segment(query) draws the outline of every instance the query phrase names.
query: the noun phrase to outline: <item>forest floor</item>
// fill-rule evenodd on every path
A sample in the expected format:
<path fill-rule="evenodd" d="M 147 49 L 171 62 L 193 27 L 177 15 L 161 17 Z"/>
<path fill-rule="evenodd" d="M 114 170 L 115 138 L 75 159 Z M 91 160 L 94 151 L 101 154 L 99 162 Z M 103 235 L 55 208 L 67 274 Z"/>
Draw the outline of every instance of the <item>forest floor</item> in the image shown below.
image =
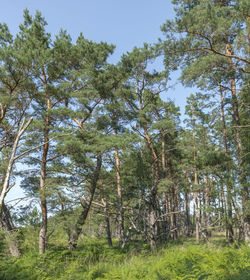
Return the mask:
<path fill-rule="evenodd" d="M 217 233 L 212 236 L 209 243 L 202 242 L 197 246 L 193 238 L 183 240 L 181 239 L 169 242 L 154 253 L 150 252 L 148 244 L 143 244 L 136 241 L 130 244 L 124 249 L 119 249 L 116 241 L 113 248 L 108 248 L 105 240 L 100 240 L 92 239 L 90 240 L 82 239 L 77 250 L 73 251 L 66 250 L 61 246 L 57 246 L 50 244 L 50 247 L 45 254 L 40 256 L 33 250 L 26 249 L 21 258 L 15 259 L 0 255 L 0 280 L 66 280 L 87 280 L 91 279 L 104 280 L 120 279 L 129 280 L 173 280 L 177 279 L 194 280 L 200 280 L 204 279 L 215 280 L 246 280 L 250 279 L 250 247 L 248 246 L 236 243 L 228 246 L 222 233 Z"/>

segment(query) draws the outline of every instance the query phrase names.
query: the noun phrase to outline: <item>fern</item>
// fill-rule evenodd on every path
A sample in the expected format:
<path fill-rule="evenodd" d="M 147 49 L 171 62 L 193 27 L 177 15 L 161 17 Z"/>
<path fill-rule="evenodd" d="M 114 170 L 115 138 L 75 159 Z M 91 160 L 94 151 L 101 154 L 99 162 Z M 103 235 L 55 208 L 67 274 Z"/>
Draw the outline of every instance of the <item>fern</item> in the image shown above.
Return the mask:
<path fill-rule="evenodd" d="M 201 245 L 175 244 L 171 244 L 156 254 L 152 255 L 146 248 L 141 250 L 141 255 L 135 254 L 135 248 L 132 247 L 125 250 L 121 250 L 117 248 L 109 249 L 103 241 L 92 241 L 82 246 L 76 251 L 70 251 L 58 248 L 57 250 L 49 251 L 45 254 L 41 256 L 36 253 L 28 252 L 19 259 L 4 258 L 0 256 L 0 279 L 3 280 L 91 280 L 137 280 L 225 280 L 248 280 L 250 275 L 249 259 L 250 255 L 250 248 L 247 246 L 243 246 L 238 249 L 234 247 L 217 247 Z"/>

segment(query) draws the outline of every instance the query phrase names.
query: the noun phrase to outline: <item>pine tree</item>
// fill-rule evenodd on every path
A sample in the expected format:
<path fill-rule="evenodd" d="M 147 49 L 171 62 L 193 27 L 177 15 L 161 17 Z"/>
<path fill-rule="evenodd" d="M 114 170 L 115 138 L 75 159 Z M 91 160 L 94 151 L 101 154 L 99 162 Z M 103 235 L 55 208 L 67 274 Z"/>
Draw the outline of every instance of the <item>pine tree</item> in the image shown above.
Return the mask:
<path fill-rule="evenodd" d="M 51 142 L 54 134 L 60 132 L 57 114 L 58 108 L 63 105 L 66 97 L 62 90 L 60 82 L 64 79 L 66 70 L 65 65 L 58 58 L 64 53 L 65 49 L 59 49 L 60 43 L 69 42 L 69 38 L 62 36 L 58 36 L 55 41 L 55 48 L 53 48 L 49 33 L 45 31 L 46 21 L 38 11 L 33 19 L 28 10 L 24 10 L 24 22 L 20 27 L 20 31 L 17 36 L 22 49 L 26 52 L 27 62 L 29 66 L 32 79 L 35 83 L 35 88 L 33 92 L 34 100 L 32 103 L 32 114 L 35 120 L 33 127 L 33 141 L 29 141 L 29 145 L 41 145 L 40 154 L 40 166 L 39 189 L 42 217 L 42 223 L 39 238 L 39 253 L 44 253 L 46 248 L 47 240 L 47 217 L 48 213 L 47 204 L 47 194 L 49 181 L 48 179 L 51 175 L 49 169 L 49 165 L 53 160 L 62 155 L 57 153 L 55 144 Z M 33 158 L 37 158 L 37 152 L 35 152 L 29 163 L 37 165 L 37 161 Z"/>
<path fill-rule="evenodd" d="M 246 189 L 246 180 L 244 168 L 244 164 L 242 160 L 243 150 L 242 135 L 240 131 L 241 124 L 240 117 L 239 97 L 237 93 L 237 87 L 236 80 L 240 77 L 244 77 L 248 71 L 250 62 L 247 56 L 248 50 L 247 37 L 248 39 L 248 24 L 247 18 L 243 11 L 242 7 L 246 7 L 247 4 L 243 1 L 204 1 L 175 1 L 177 17 L 174 21 L 168 21 L 163 25 L 162 29 L 165 34 L 167 39 L 163 44 L 163 48 L 166 55 L 166 61 L 171 61 L 174 69 L 176 63 L 182 61 L 183 63 L 185 76 L 191 76 L 195 79 L 199 80 L 199 75 L 203 74 L 207 75 L 208 64 L 211 70 L 222 66 L 226 73 L 223 77 L 227 76 L 228 86 L 231 92 L 231 101 L 235 135 L 235 139 L 237 150 L 237 157 L 239 169 L 239 177 L 243 202 L 242 206 L 244 210 L 244 220 L 247 221 L 247 210 L 248 191 Z M 248 235 L 247 231 L 241 233 L 242 237 L 248 240 Z M 243 228 L 248 228 L 247 222 Z M 184 35 L 178 38 L 177 34 Z"/>

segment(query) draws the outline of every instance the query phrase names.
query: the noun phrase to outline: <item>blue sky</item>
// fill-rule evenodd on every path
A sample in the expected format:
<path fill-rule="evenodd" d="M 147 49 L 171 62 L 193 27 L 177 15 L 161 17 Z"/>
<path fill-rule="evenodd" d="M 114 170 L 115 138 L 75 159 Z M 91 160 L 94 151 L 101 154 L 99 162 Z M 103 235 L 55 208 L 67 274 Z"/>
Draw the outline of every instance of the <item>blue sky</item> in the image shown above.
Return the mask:
<path fill-rule="evenodd" d="M 116 63 L 122 54 L 133 49 L 134 46 L 141 47 L 144 42 L 151 43 L 155 43 L 162 35 L 160 27 L 166 20 L 174 17 L 173 7 L 170 0 L 67 0 L 45 0 L 41 1 L 35 0 L 1 0 L 0 22 L 8 25 L 12 34 L 18 33 L 18 26 L 23 20 L 23 11 L 26 7 L 33 16 L 38 9 L 42 14 L 48 23 L 47 30 L 53 35 L 57 34 L 61 28 L 66 30 L 71 36 L 74 41 L 81 31 L 85 38 L 98 42 L 103 41 L 116 45 L 116 49 L 111 61 Z M 181 85 L 177 85 L 165 94 L 164 99 L 169 98 L 175 101 L 176 105 L 180 106 L 182 114 L 184 113 L 186 97 L 194 90 L 190 89 L 184 89 Z M 22 195 L 20 188 L 16 185 L 10 192 L 7 200 L 13 199 Z M 173 75 L 172 84 L 176 82 L 176 78 L 179 72 Z"/>
<path fill-rule="evenodd" d="M 160 27 L 167 19 L 174 18 L 175 14 L 170 0 L 87 0 L 45 0 L 41 1 L 35 0 L 1 0 L 0 22 L 5 22 L 9 27 L 10 31 L 14 34 L 18 31 L 18 26 L 23 20 L 23 11 L 26 7 L 33 16 L 38 9 L 42 14 L 48 23 L 47 30 L 53 35 L 57 34 L 61 28 L 66 30 L 71 36 L 74 41 L 77 38 L 80 32 L 88 39 L 98 42 L 103 41 L 116 45 L 116 50 L 110 61 L 114 63 L 117 62 L 122 54 L 133 49 L 134 46 L 141 47 L 144 42 L 151 43 L 157 42 L 158 38 L 163 37 Z M 184 113 L 186 97 L 193 91 L 190 89 L 184 89 L 180 84 L 169 90 L 164 97 L 175 101 L 176 105 L 180 106 L 181 112 Z M 171 84 L 175 84 L 179 71 L 172 75 L 173 79 Z"/>
<path fill-rule="evenodd" d="M 23 9 L 28 8 L 33 15 L 37 9 L 41 11 L 48 23 L 48 30 L 53 34 L 57 33 L 61 28 L 65 29 L 71 34 L 73 39 L 76 39 L 80 32 L 88 39 L 96 41 L 106 41 L 117 46 L 116 56 L 124 52 L 130 50 L 135 46 L 141 46 L 143 42 L 155 42 L 161 35 L 160 26 L 166 19 L 174 16 L 174 14 L 170 0 L 95 0 L 46 0 L 42 1 L 30 0 L 10 0 L 12 1 L 3 0 L 1 4 L 0 14 L 1 22 L 6 22 L 12 32 L 16 32 L 18 27 L 22 20 Z"/>

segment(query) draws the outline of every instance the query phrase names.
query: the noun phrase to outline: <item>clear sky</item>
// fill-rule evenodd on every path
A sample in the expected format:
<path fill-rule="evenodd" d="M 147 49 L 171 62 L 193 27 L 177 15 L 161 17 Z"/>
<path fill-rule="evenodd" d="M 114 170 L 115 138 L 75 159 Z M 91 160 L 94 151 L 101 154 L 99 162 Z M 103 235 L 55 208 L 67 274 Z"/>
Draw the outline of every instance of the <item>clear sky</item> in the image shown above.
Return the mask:
<path fill-rule="evenodd" d="M 122 54 L 133 49 L 134 46 L 141 47 L 144 42 L 151 43 L 155 43 L 162 35 L 160 27 L 166 20 L 174 17 L 173 7 L 170 0 L 72 0 L 45 0 L 41 1 L 35 0 L 1 0 L 0 17 L 0 22 L 8 25 L 12 34 L 17 33 L 19 24 L 23 22 L 23 11 L 26 7 L 33 16 L 38 9 L 42 14 L 48 23 L 47 30 L 53 35 L 57 34 L 61 28 L 66 30 L 71 36 L 74 41 L 81 31 L 85 38 L 98 42 L 103 41 L 116 45 L 116 49 L 111 62 L 117 62 Z M 180 106 L 182 114 L 184 111 L 186 98 L 193 89 L 184 89 L 181 85 L 177 85 L 166 93 L 165 97 L 175 101 L 176 105 Z M 12 199 L 21 195 L 20 189 L 16 185 L 8 196 L 8 200 Z M 177 76 L 175 73 L 172 83 L 174 83 Z"/>
<path fill-rule="evenodd" d="M 35 0 L 1 0 L 0 16 L 1 22 L 6 22 L 12 32 L 16 32 L 20 23 L 22 22 L 22 16 L 24 8 L 28 8 L 33 15 L 36 10 L 40 10 L 48 23 L 48 29 L 52 34 L 56 34 L 61 28 L 66 29 L 71 35 L 74 40 L 81 31 L 87 39 L 95 41 L 105 41 L 117 45 L 116 55 L 119 55 L 126 51 L 130 50 L 135 46 L 141 46 L 143 42 L 155 42 L 161 35 L 160 26 L 166 19 L 174 16 L 171 0 L 74 0 L 45 0 L 41 1 Z"/>
<path fill-rule="evenodd" d="M 133 49 L 134 46 L 141 47 L 144 42 L 151 43 L 157 42 L 158 38 L 163 37 L 160 27 L 166 20 L 173 18 L 175 14 L 170 0 L 74 0 L 45 0 L 41 1 L 35 0 L 0 0 L 1 5 L 0 12 L 0 22 L 5 22 L 13 34 L 17 32 L 19 24 L 23 22 L 23 11 L 26 7 L 33 16 L 38 9 L 42 14 L 48 23 L 47 30 L 53 35 L 57 34 L 61 28 L 66 30 L 71 36 L 74 41 L 81 31 L 85 38 L 98 42 L 103 41 L 116 45 L 116 50 L 110 61 L 117 62 L 122 54 Z M 189 89 L 184 89 L 182 86 L 178 85 L 167 92 L 166 96 L 175 102 L 181 108 L 181 112 L 184 113 L 186 96 L 192 91 Z M 173 77 L 174 84 L 179 71 Z"/>

